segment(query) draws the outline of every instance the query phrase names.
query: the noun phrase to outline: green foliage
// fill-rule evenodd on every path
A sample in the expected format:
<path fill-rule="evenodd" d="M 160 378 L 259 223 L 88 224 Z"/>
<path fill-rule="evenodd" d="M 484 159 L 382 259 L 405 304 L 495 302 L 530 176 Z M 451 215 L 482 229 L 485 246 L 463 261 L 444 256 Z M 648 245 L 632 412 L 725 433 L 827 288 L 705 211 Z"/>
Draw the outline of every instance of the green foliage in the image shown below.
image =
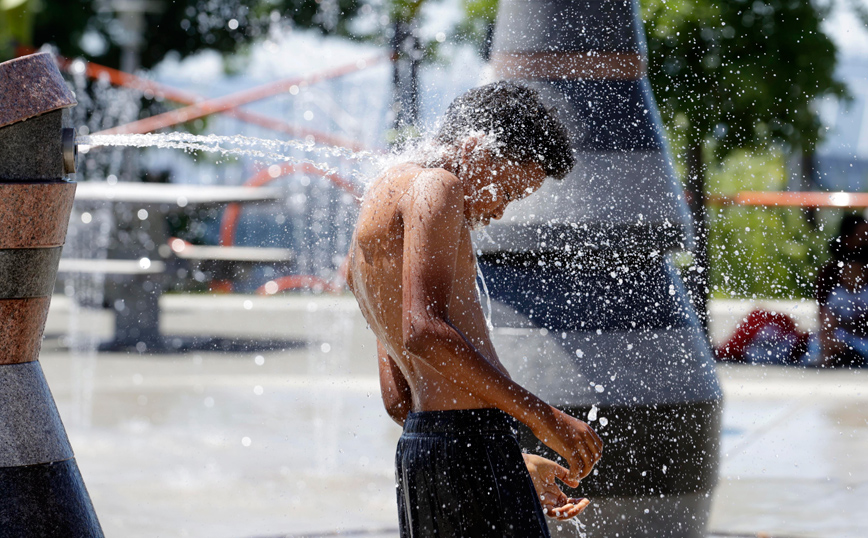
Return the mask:
<path fill-rule="evenodd" d="M 820 28 L 826 10 L 804 0 L 642 0 L 642 16 L 646 24 L 649 54 L 649 77 L 664 119 L 677 135 L 684 137 L 691 143 L 708 144 L 718 161 L 734 150 L 747 147 L 767 148 L 780 143 L 812 151 L 822 134 L 818 117 L 813 104 L 818 97 L 831 94 L 842 96 L 846 93 L 843 85 L 834 78 L 836 47 Z"/>
<path fill-rule="evenodd" d="M 496 18 L 499 0 L 462 0 L 462 5 L 464 12 L 464 18 L 458 28 L 458 33 L 461 38 L 479 43 L 483 42 L 487 37 L 488 30 L 489 26 L 493 24 Z"/>
<path fill-rule="evenodd" d="M 710 271 L 709 285 L 712 296 L 721 297 L 806 298 L 812 297 L 816 270 L 827 258 L 826 246 L 830 235 L 828 227 L 815 227 L 808 223 L 801 208 L 713 207 L 709 211 L 709 245 Z M 784 159 L 780 152 L 757 152 L 737 149 L 719 166 L 712 167 L 709 176 L 709 190 L 711 194 L 734 194 L 743 190 L 781 190 L 786 182 Z"/>
<path fill-rule="evenodd" d="M 649 47 L 649 77 L 670 136 L 682 155 L 692 150 L 702 158 L 695 173 L 708 175 L 695 184 L 707 183 L 707 193 L 730 194 L 743 190 L 783 190 L 785 182 L 784 148 L 799 148 L 812 153 L 823 133 L 814 104 L 823 95 L 846 95 L 844 86 L 834 78 L 836 48 L 820 27 L 826 11 L 806 0 L 641 0 Z M 735 207 L 722 209 L 710 208 L 708 224 L 709 287 L 713 296 L 772 297 L 812 297 L 816 268 L 825 260 L 827 235 L 807 221 L 801 209 Z"/>
<path fill-rule="evenodd" d="M 388 0 L 390 19 L 392 20 L 406 23 L 415 20 L 418 16 L 423 4 L 425 3 L 425 0 Z"/>
<path fill-rule="evenodd" d="M 800 209 L 778 209 L 743 207 L 722 209 L 710 219 L 709 250 L 711 272 L 709 283 L 712 297 L 812 298 L 816 271 L 826 258 L 824 237 L 806 223 Z"/>
<path fill-rule="evenodd" d="M 226 53 L 238 51 L 241 46 L 266 35 L 270 26 L 281 20 L 288 20 L 298 27 L 319 29 L 322 33 L 345 35 L 349 33 L 348 24 L 362 6 L 362 0 L 337 0 L 330 4 L 334 9 L 323 9 L 323 3 L 313 0 L 164 0 L 151 3 L 160 7 L 145 15 L 146 36 L 141 55 L 141 65 L 147 69 L 162 60 L 169 51 L 176 51 L 183 57 L 203 49 L 210 49 Z M 61 53 L 70 57 L 82 56 L 106 65 L 118 67 L 120 62 L 121 46 L 124 37 L 115 12 L 107 8 L 108 3 L 100 0 L 40 0 L 41 8 L 35 14 L 34 43 L 38 46 L 44 43 L 51 43 L 58 47 Z"/>
<path fill-rule="evenodd" d="M 35 0 L 0 0 L 0 62 L 14 57 L 16 44 L 30 44 L 32 40 L 32 6 Z"/>

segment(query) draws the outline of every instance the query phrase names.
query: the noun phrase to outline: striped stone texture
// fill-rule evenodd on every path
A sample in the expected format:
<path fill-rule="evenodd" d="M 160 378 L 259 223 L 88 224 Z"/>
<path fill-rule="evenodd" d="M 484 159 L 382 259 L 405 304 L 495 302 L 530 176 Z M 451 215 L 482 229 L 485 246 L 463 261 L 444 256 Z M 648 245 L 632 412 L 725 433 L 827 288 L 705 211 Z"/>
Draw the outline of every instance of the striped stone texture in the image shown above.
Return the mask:
<path fill-rule="evenodd" d="M 492 49 L 492 67 L 499 78 L 515 79 L 538 90 L 543 100 L 555 108 L 569 131 L 577 165 L 564 181 L 549 181 L 533 196 L 513 206 L 476 241 L 482 251 L 480 263 L 492 301 L 493 339 L 501 360 L 515 380 L 548 402 L 585 420 L 592 409 L 608 423 L 592 422 L 605 443 L 603 458 L 578 493 L 591 497 L 594 507 L 582 516 L 589 538 L 620 536 L 654 536 L 662 538 L 699 538 L 705 535 L 710 494 L 717 479 L 722 394 L 709 349 L 679 275 L 665 257 L 674 248 L 690 248 L 693 235 L 692 220 L 672 166 L 657 107 L 645 72 L 647 52 L 636 0 L 501 0 Z M 551 536 L 558 538 L 573 535 L 554 524 Z"/>
<path fill-rule="evenodd" d="M 30 183 L 0 184 L 0 249 L 12 249 L 62 246 L 65 241 L 69 216 L 72 208 L 76 186 L 74 182 L 45 182 L 43 183 Z"/>
<path fill-rule="evenodd" d="M 32 465 L 67 460 L 74 456 L 52 396 L 38 361 L 11 365 L 0 365 L 0 468 Z"/>
<path fill-rule="evenodd" d="M 0 183 L 0 295 L 0 365 L 37 361 L 61 251 L 65 238 L 75 191 L 75 184 L 63 181 L 34 183 Z"/>
<path fill-rule="evenodd" d="M 98 538 L 104 535 L 74 458 L 73 453 L 55 404 L 38 361 L 0 365 L 0 538 L 58 538 L 77 537 Z"/>
<path fill-rule="evenodd" d="M 53 57 L 50 53 L 39 53 L 0 63 L 0 97 L 2 101 L 0 108 L 0 127 L 2 127 L 53 111 L 76 105 L 75 97 L 64 81 Z"/>
<path fill-rule="evenodd" d="M 585 52 L 596 51 L 626 53 L 644 53 L 643 31 L 635 15 L 633 0 L 504 0 L 499 3 L 497 27 L 493 40 L 493 52 L 581 51 Z"/>
<path fill-rule="evenodd" d="M 562 182 L 547 182 L 534 197 L 509 207 L 501 220 L 492 223 L 487 231 L 492 240 L 478 241 L 483 252 L 557 251 L 566 243 L 572 245 L 590 243 L 600 250 L 666 250 L 693 246 L 693 224 L 680 185 L 674 173 L 656 104 L 646 75 L 647 55 L 643 29 L 637 18 L 637 4 L 631 0 L 501 0 L 492 48 L 492 66 L 498 78 L 517 79 L 539 91 L 543 100 L 555 108 L 570 134 L 577 165 Z M 623 238 L 634 240 L 629 245 Z"/>
<path fill-rule="evenodd" d="M 63 181 L 61 131 L 64 109 L 75 104 L 75 99 L 63 80 L 50 54 L 36 54 L 0 64 L 0 538 L 102 537 L 103 533 L 77 466 L 59 414 L 37 359 L 61 250 L 64 242 L 76 185 Z"/>
<path fill-rule="evenodd" d="M 65 461 L 29 466 L 0 468 L 0 536 L 12 538 L 100 538 L 104 536 L 75 460 L 71 459 Z"/>
<path fill-rule="evenodd" d="M 640 53 L 623 53 L 613 52 L 588 54 L 583 52 L 537 52 L 517 53 L 499 52 L 493 54 L 491 62 L 496 72 L 502 76 L 513 78 L 568 80 L 581 79 L 612 80 L 640 80 L 646 73 L 646 64 Z"/>
<path fill-rule="evenodd" d="M 0 300 L 0 365 L 23 363 L 37 361 L 41 347 L 41 342 L 50 302 L 50 296 L 26 299 L 12 299 Z"/>

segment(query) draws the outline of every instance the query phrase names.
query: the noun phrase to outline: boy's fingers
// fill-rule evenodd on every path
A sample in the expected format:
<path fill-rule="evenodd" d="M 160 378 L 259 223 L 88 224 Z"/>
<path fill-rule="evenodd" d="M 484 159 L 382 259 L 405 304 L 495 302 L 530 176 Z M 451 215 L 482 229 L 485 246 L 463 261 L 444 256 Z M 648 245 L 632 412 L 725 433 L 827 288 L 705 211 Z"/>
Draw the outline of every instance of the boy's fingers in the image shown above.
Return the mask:
<path fill-rule="evenodd" d="M 579 479 L 585 478 L 590 472 L 596 462 L 591 453 L 587 445 L 583 446 L 579 445 L 582 464 L 582 468 L 580 471 Z"/>
<path fill-rule="evenodd" d="M 568 520 L 578 515 L 581 511 L 579 508 L 572 505 L 563 509 L 568 511 L 556 512 L 554 515 L 556 519 L 564 521 L 564 520 Z"/>
<path fill-rule="evenodd" d="M 586 440 L 586 444 L 591 454 L 594 463 L 599 460 L 602 455 L 602 443 L 598 441 L 598 439 L 595 434 Z"/>
<path fill-rule="evenodd" d="M 558 478 L 568 487 L 575 488 L 579 486 L 581 480 L 573 478 L 570 475 L 568 470 L 563 477 L 559 476 Z"/>
<path fill-rule="evenodd" d="M 560 502 L 556 495 L 549 493 L 544 493 L 539 496 L 541 504 L 545 507 L 547 507 L 550 509 L 554 509 L 561 506 L 562 502 Z"/>
<path fill-rule="evenodd" d="M 581 472 L 584 467 L 584 463 L 580 460 L 570 465 L 568 476 L 568 480 L 576 482 L 582 479 Z"/>
<path fill-rule="evenodd" d="M 556 519 L 565 520 L 575 517 L 584 511 L 585 508 L 591 503 L 587 498 L 579 499 L 574 499 L 570 498 L 568 503 L 560 507 L 559 507 L 549 511 Z"/>
<path fill-rule="evenodd" d="M 579 506 L 581 510 L 582 510 L 590 504 L 590 500 L 586 498 L 574 499 L 576 498 L 569 498 L 568 501 L 571 504 Z"/>
<path fill-rule="evenodd" d="M 571 487 L 577 487 L 580 481 L 575 480 L 570 477 L 570 471 L 566 468 L 556 463 L 555 464 L 555 476 L 567 485 Z"/>
<path fill-rule="evenodd" d="M 589 474 L 591 469 L 591 465 L 586 462 L 584 457 L 580 457 L 570 466 L 569 473 L 569 478 L 574 481 L 578 481 L 582 479 Z M 581 451 L 583 456 L 584 456 L 584 451 Z"/>
<path fill-rule="evenodd" d="M 568 476 L 561 480 L 565 485 L 572 488 L 576 488 L 579 486 L 580 482 L 581 481 L 572 479 Z"/>
<path fill-rule="evenodd" d="M 596 459 L 599 459 L 602 455 L 604 444 L 600 437 L 592 429 L 593 438 L 595 447 L 595 451 Z"/>

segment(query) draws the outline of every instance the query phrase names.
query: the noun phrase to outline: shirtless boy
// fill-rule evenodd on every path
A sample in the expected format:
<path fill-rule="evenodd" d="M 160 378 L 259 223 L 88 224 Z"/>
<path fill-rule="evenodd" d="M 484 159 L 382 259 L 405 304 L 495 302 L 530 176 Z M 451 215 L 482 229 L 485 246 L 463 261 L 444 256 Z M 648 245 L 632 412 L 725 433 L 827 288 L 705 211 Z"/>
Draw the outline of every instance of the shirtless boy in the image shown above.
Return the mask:
<path fill-rule="evenodd" d="M 435 141 L 415 159 L 389 168 L 370 187 L 364 198 L 350 251 L 348 282 L 377 339 L 382 397 L 388 414 L 404 429 L 396 455 L 399 515 L 402 538 L 436 536 L 446 538 L 514 537 L 519 538 L 549 537 L 542 512 L 562 520 L 577 516 L 589 502 L 565 497 L 555 482 L 555 477 L 573 488 L 589 473 L 602 454 L 602 442 L 588 425 L 548 405 L 511 379 L 492 345 L 476 287 L 476 261 L 471 242 L 470 229 L 500 218 L 509 203 L 535 192 L 548 176 L 564 178 L 574 163 L 566 130 L 533 90 L 510 82 L 499 82 L 471 90 L 451 103 Z M 536 455 L 522 455 L 512 428 L 516 419 L 527 425 L 536 436 L 565 459 L 569 469 Z"/>

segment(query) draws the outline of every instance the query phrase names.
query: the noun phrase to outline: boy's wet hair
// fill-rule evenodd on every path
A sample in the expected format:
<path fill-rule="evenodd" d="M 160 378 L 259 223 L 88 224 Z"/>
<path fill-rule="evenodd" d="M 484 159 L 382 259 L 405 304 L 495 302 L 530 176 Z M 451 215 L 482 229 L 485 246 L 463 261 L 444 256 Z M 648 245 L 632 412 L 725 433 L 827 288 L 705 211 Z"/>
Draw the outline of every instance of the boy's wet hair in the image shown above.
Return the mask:
<path fill-rule="evenodd" d="M 437 136 L 439 142 L 449 144 L 459 144 L 468 134 L 481 132 L 493 134 L 505 157 L 520 163 L 537 162 L 542 166 L 548 176 L 561 179 L 567 175 L 575 164 L 567 129 L 558 118 L 556 109 L 545 106 L 536 90 L 514 82 L 500 81 L 472 89 L 458 97 L 451 103 L 443 118 Z"/>

